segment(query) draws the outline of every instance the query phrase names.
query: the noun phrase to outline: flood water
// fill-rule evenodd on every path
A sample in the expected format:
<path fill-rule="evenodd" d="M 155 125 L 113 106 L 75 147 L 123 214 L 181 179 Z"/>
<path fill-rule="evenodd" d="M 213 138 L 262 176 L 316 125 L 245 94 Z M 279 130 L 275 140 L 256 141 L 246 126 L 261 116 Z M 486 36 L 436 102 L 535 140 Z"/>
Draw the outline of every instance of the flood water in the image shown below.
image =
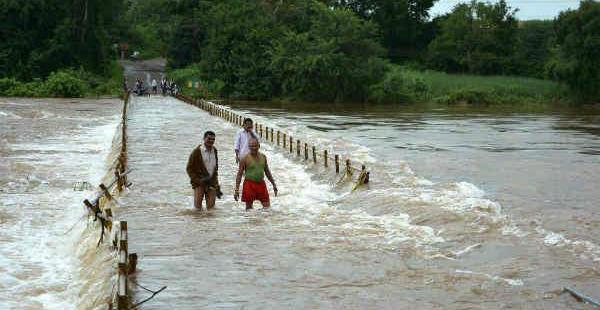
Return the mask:
<path fill-rule="evenodd" d="M 561 115 L 534 116 L 415 114 L 374 115 L 362 112 L 300 111 L 270 107 L 234 106 L 266 124 L 274 125 L 331 151 L 344 150 L 344 155 L 367 163 L 374 179 L 368 188 L 351 193 L 349 184 L 336 186 L 336 176 L 263 143 L 280 189 L 280 196 L 273 199 L 273 210 L 247 212 L 231 198 L 235 170 L 232 148 L 236 128 L 196 108 L 168 97 L 135 98 L 131 102 L 129 130 L 130 165 L 135 188 L 126 197 L 128 207 L 122 213 L 130 222 L 132 248 L 140 254 L 139 281 L 155 288 L 168 285 L 168 290 L 147 305 L 147 309 L 180 308 L 328 308 L 374 309 L 416 306 L 420 308 L 585 308 L 568 296 L 557 294 L 563 286 L 573 286 L 590 293 L 598 292 L 600 250 L 595 234 L 598 230 L 597 192 L 592 189 L 598 183 L 598 140 L 593 130 L 597 122 L 571 118 L 561 121 Z M 200 142 L 203 131 L 216 130 L 220 161 L 220 176 L 225 195 L 214 212 L 193 211 L 191 193 L 184 167 L 190 152 Z M 572 127 L 590 128 L 589 132 L 575 131 Z M 506 171 L 511 162 L 515 171 Z"/>
<path fill-rule="evenodd" d="M 369 186 L 351 192 L 351 182 L 338 183 L 339 178 L 331 171 L 290 155 L 267 142 L 260 147 L 267 156 L 280 192 L 272 198 L 272 209 L 246 212 L 242 204 L 232 199 L 235 171 L 233 139 L 238 128 L 171 97 L 131 97 L 128 114 L 129 179 L 134 185 L 121 198 L 116 218 L 129 221 L 129 251 L 138 253 L 138 272 L 133 280 L 154 291 L 165 285 L 169 288 L 141 306 L 142 309 L 590 309 L 560 291 L 566 285 L 600 298 L 600 122 L 597 114 L 575 111 L 507 114 L 506 112 L 464 108 L 459 110 L 427 109 L 421 112 L 402 107 L 384 107 L 233 103 L 226 104 L 264 124 L 292 133 L 293 136 L 366 164 L 372 174 Z M 121 106 L 105 103 L 80 103 L 93 113 L 66 109 L 72 106 L 60 101 L 42 106 L 65 119 L 54 116 L 51 133 L 47 126 L 31 126 L 39 121 L 17 119 L 14 115 L 24 118 L 40 109 L 39 102 L 2 100 L 2 182 L 4 190 L 0 194 L 2 284 L 0 308 L 17 309 L 16 291 L 27 301 L 29 309 L 92 308 L 98 305 L 82 303 L 81 286 L 93 286 L 93 282 L 67 285 L 71 274 L 83 277 L 77 264 L 99 271 L 115 272 L 109 266 L 81 259 L 75 265 L 46 267 L 65 255 L 54 239 L 74 245 L 80 236 L 91 240 L 87 248 L 94 250 L 96 239 L 89 237 L 85 224 L 76 227 L 76 232 L 60 237 L 83 214 L 80 197 L 86 193 L 72 191 L 72 181 L 86 179 L 97 184 L 97 169 L 106 168 Z M 200 143 L 204 130 L 216 131 L 220 180 L 225 195 L 211 212 L 194 210 L 191 188 L 184 168 L 191 150 Z M 35 258 L 25 250 L 27 243 L 51 254 Z M 134 288 L 135 301 L 141 301 L 151 294 L 142 289 Z M 64 196 L 50 196 L 44 187 L 60 187 Z M 56 210 L 77 210 L 68 219 L 59 218 Z M 95 275 L 95 282 L 110 280 L 108 275 Z M 90 167 L 102 156 L 104 167 Z"/>
<path fill-rule="evenodd" d="M 53 99 L 0 98 L 0 309 L 92 309 L 102 305 L 99 309 L 106 309 L 104 300 L 110 293 L 110 277 L 113 273 L 110 252 L 95 248 L 98 237 L 95 225 L 88 220 L 82 201 L 93 194 L 93 190 L 85 190 L 84 182 L 98 186 L 106 172 L 111 150 L 111 144 L 120 119 L 119 114 L 122 104 L 120 100 L 110 99 L 91 100 L 81 99 L 65 100 Z"/>

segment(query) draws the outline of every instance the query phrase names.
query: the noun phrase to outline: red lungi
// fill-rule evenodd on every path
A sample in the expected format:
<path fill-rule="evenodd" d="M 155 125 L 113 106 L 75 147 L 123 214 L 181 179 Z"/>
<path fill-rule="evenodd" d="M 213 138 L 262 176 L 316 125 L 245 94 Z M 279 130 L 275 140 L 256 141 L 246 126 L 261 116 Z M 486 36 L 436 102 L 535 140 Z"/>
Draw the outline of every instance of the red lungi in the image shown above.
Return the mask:
<path fill-rule="evenodd" d="M 264 180 L 260 182 L 255 182 L 251 180 L 245 179 L 243 185 L 242 196 L 241 200 L 244 202 L 252 202 L 257 199 L 263 203 L 269 203 L 269 196 L 267 188 Z"/>

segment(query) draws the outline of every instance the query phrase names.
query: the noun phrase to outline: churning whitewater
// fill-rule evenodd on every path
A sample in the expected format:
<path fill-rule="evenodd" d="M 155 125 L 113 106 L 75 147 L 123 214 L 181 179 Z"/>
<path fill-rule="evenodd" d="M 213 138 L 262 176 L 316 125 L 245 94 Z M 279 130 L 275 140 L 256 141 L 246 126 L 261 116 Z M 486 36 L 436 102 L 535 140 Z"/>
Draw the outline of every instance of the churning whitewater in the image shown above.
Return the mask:
<path fill-rule="evenodd" d="M 96 234 L 94 225 L 88 225 L 87 212 L 82 205 L 82 200 L 92 194 L 91 190 L 75 191 L 74 186 L 85 183 L 99 184 L 107 170 L 109 154 L 118 122 L 119 100 L 78 100 L 74 102 L 63 100 L 9 99 L 0 99 L 0 115 L 2 126 L 0 141 L 1 164 L 0 195 L 0 243 L 0 309 L 80 309 L 79 305 L 88 304 L 87 300 L 98 298 L 100 294 L 92 289 L 102 287 L 107 278 L 95 276 L 96 272 L 111 273 L 110 269 L 103 271 L 94 271 L 97 267 L 84 260 L 81 253 L 91 250 L 98 256 L 103 256 L 103 250 L 95 251 Z"/>
<path fill-rule="evenodd" d="M 528 217 L 505 207 L 472 182 L 461 180 L 431 180 L 418 175 L 402 156 L 402 151 L 381 149 L 360 140 L 378 136 L 378 129 L 335 135 L 341 121 L 345 126 L 359 120 L 333 115 L 316 115 L 230 107 L 263 123 L 346 158 L 367 164 L 371 173 L 371 183 L 352 192 L 355 183 L 343 179 L 330 168 L 304 160 L 265 140 L 261 144 L 279 188 L 279 196 L 272 196 L 272 209 L 246 212 L 242 204 L 233 200 L 236 167 L 232 145 L 237 127 L 170 96 L 131 97 L 128 110 L 128 164 L 133 170 L 127 177 L 132 183 L 115 210 L 117 219 L 129 221 L 129 252 L 139 254 L 138 270 L 132 279 L 149 289 L 168 288 L 143 305 L 143 309 L 249 308 L 392 309 L 412 307 L 421 309 L 508 308 L 585 309 L 583 305 L 559 293 L 563 286 L 572 285 L 595 291 L 600 253 L 596 240 L 583 235 L 572 237 L 544 225 L 543 218 Z M 114 288 L 115 274 L 114 255 L 104 246 L 96 247 L 99 235 L 94 223 L 89 222 L 81 202 L 95 192 L 72 190 L 75 183 L 85 181 L 95 186 L 109 177 L 105 175 L 115 158 L 113 143 L 120 138 L 118 125 L 121 103 L 115 100 L 84 101 L 75 105 L 69 101 L 19 100 L 5 99 L 0 103 L 2 122 L 2 189 L 0 196 L 2 290 L 0 294 L 1 309 L 104 309 Z M 205 130 L 215 131 L 219 160 L 219 178 L 224 195 L 213 212 L 195 210 L 185 166 L 190 152 L 200 143 Z M 151 294 L 137 286 L 132 286 L 135 301 L 145 300 Z M 396 128 L 390 121 L 381 121 L 380 128 Z"/>

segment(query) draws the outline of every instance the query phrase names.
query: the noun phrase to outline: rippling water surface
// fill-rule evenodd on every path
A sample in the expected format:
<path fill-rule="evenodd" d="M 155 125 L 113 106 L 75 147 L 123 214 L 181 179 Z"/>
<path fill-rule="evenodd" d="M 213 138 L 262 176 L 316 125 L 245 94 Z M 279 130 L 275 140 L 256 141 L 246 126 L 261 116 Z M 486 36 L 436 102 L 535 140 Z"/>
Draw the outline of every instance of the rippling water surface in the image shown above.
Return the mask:
<path fill-rule="evenodd" d="M 557 294 L 563 286 L 572 285 L 591 293 L 600 291 L 597 283 L 600 252 L 595 234 L 598 230 L 597 192 L 591 189 L 598 183 L 598 161 L 598 141 L 596 135 L 559 128 L 561 122 L 593 127 L 596 123 L 573 119 L 562 121 L 559 116 L 427 115 L 380 115 L 287 110 L 234 104 L 234 108 L 251 113 L 259 121 L 290 131 L 297 137 L 368 163 L 374 178 L 369 187 L 352 193 L 350 184 L 336 185 L 337 176 L 262 143 L 280 187 L 280 196 L 273 199 L 273 210 L 247 212 L 231 198 L 235 170 L 232 147 L 236 128 L 196 108 L 170 98 L 133 98 L 130 113 L 130 164 L 135 170 L 130 179 L 136 183 L 127 197 L 128 208 L 123 211 L 130 222 L 132 246 L 140 255 L 139 281 L 156 288 L 169 284 L 169 289 L 147 304 L 147 309 L 180 308 L 306 308 L 395 309 L 401 307 L 466 309 L 471 308 L 584 308 L 567 296 Z M 217 132 L 216 146 L 220 151 L 220 178 L 225 194 L 214 213 L 193 210 L 191 192 L 184 167 L 189 154 L 201 140 L 202 133 L 209 129 Z M 564 192 L 582 202 L 577 206 L 562 204 Z M 548 179 L 551 175 L 578 179 L 579 184 Z M 578 213 L 587 224 L 573 225 Z M 550 168 L 553 162 L 564 171 Z M 522 144 L 533 144 L 523 151 Z"/>
<path fill-rule="evenodd" d="M 262 144 L 280 191 L 270 211 L 244 211 L 243 205 L 232 199 L 235 170 L 233 143 L 236 127 L 171 97 L 131 97 L 128 119 L 129 159 L 131 188 L 122 198 L 116 216 L 129 222 L 130 251 L 139 253 L 138 272 L 133 280 L 150 289 L 169 287 L 144 305 L 142 309 L 400 309 L 587 309 L 585 305 L 559 292 L 565 286 L 573 286 L 593 296 L 600 296 L 599 200 L 600 168 L 599 115 L 564 111 L 512 114 L 474 109 L 413 111 L 398 107 L 375 108 L 237 103 L 227 105 L 264 123 L 292 133 L 295 137 L 368 164 L 373 179 L 368 187 L 351 192 L 352 183 L 341 182 L 334 172 L 292 156 L 268 143 Z M 105 283 L 113 271 L 108 253 L 89 260 L 96 241 L 82 224 L 64 238 L 64 233 L 83 213 L 80 204 L 83 193 L 70 191 L 71 181 L 87 179 L 95 183 L 106 162 L 94 167 L 88 164 L 111 157 L 109 153 L 119 114 L 119 105 L 92 103 L 76 105 L 95 112 L 64 110 L 68 103 L 59 101 L 51 105 L 2 100 L 2 183 L 0 221 L 2 226 L 0 304 L 17 309 L 13 293 L 22 291 L 29 309 L 99 307 L 82 299 L 97 299 L 83 288 L 111 289 Z M 204 130 L 216 130 L 220 164 L 220 181 L 225 194 L 212 212 L 194 210 L 185 164 L 192 149 L 200 143 Z M 80 251 L 78 266 L 45 263 L 65 260 L 67 251 L 55 243 L 61 242 Z M 38 122 L 18 120 L 54 113 L 51 124 L 38 127 Z M 151 294 L 135 287 L 135 300 L 139 302 Z M 34 246 L 49 254 L 35 256 L 24 250 Z M 60 187 L 64 195 L 50 195 L 46 187 Z M 92 244 L 85 247 L 74 244 L 82 238 Z M 90 281 L 84 271 L 86 267 L 96 276 Z M 19 241 L 23 227 L 27 242 Z M 63 210 L 74 210 L 65 220 Z M 69 285 L 72 276 L 79 282 Z"/>
<path fill-rule="evenodd" d="M 91 195 L 91 191 L 74 191 L 74 185 L 79 182 L 99 183 L 107 168 L 107 160 L 119 118 L 120 100 L 95 100 L 21 99 L 0 98 L 0 309 L 92 309 L 99 305 L 105 308 L 103 297 L 97 290 L 106 290 L 107 277 L 112 273 L 111 264 L 104 264 L 107 252 L 96 249 L 97 235 L 92 225 L 87 224 L 82 200 Z"/>

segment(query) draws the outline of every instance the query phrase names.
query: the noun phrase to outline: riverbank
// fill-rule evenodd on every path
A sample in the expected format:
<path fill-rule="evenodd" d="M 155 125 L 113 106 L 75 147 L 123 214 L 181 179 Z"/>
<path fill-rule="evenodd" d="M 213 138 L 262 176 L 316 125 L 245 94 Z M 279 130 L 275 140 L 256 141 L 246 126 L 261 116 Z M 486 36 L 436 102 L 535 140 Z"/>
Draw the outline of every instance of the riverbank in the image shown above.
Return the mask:
<path fill-rule="evenodd" d="M 117 97 L 122 94 L 123 69 L 120 64 L 115 61 L 112 62 L 104 75 L 100 75 L 89 72 L 82 69 L 77 70 L 66 68 L 53 72 L 44 80 L 38 79 L 27 82 L 20 81 L 13 78 L 4 78 L 0 79 L 0 96 L 11 97 L 31 97 L 38 98 L 45 97 L 68 98 L 91 98 L 103 96 Z"/>
<path fill-rule="evenodd" d="M 395 65 L 390 65 L 381 81 L 371 86 L 369 90 L 368 104 L 407 104 L 478 105 L 486 106 L 495 105 L 529 107 L 568 104 L 573 102 L 570 96 L 568 87 L 554 81 L 514 76 L 489 76 L 458 74 L 451 74 L 429 70 L 417 70 Z M 227 95 L 222 93 L 224 83 L 220 81 L 207 81 L 200 78 L 203 74 L 198 66 L 190 66 L 185 68 L 169 71 L 169 77 L 176 80 L 184 94 L 199 97 L 218 97 Z M 273 97 L 270 101 L 297 102 L 306 102 L 302 98 L 288 97 Z M 245 98 L 244 94 L 235 94 L 229 99 L 236 99 Z"/>
<path fill-rule="evenodd" d="M 461 74 L 450 74 L 430 70 L 421 72 L 409 71 L 417 77 L 422 79 L 428 85 L 428 93 L 420 100 L 451 104 L 486 104 L 523 105 L 571 103 L 568 93 L 568 87 L 559 83 L 547 80 L 514 76 L 485 76 Z"/>

